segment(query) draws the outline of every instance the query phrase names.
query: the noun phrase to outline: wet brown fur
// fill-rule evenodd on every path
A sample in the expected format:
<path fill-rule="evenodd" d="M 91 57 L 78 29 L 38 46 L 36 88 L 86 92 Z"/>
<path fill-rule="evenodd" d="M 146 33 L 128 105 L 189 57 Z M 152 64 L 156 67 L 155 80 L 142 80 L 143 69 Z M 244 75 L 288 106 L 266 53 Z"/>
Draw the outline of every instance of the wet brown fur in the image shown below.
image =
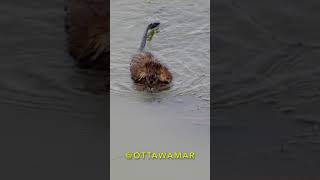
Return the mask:
<path fill-rule="evenodd" d="M 105 0 L 70 0 L 66 2 L 65 12 L 66 10 L 66 31 L 68 35 L 68 50 L 70 54 L 78 63 L 82 67 L 92 68 L 97 69 L 108 69 L 110 51 L 109 50 L 109 7 L 108 9 L 109 3 Z"/>
<path fill-rule="evenodd" d="M 167 67 L 161 64 L 151 53 L 147 52 L 141 52 L 139 53 L 133 57 L 130 65 L 131 77 L 134 81 L 136 83 L 141 85 L 145 87 L 144 89 L 149 89 L 153 88 L 155 90 L 160 90 L 163 88 L 167 88 L 170 83 L 171 83 L 172 79 L 172 75 L 169 71 Z M 151 75 L 155 77 L 155 83 L 151 85 L 148 81 L 148 76 L 152 76 Z"/>

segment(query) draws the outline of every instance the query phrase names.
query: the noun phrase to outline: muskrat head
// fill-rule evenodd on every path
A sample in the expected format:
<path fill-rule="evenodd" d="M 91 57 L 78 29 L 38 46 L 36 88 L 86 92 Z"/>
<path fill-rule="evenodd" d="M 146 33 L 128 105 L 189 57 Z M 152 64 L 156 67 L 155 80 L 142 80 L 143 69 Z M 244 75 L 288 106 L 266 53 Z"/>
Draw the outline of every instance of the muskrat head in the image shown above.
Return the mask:
<path fill-rule="evenodd" d="M 158 76 L 154 73 L 150 73 L 152 74 L 148 74 L 146 77 L 146 85 L 152 90 L 155 86 L 156 88 L 156 86 L 159 82 L 158 83 L 159 79 Z"/>
<path fill-rule="evenodd" d="M 157 62 L 152 61 L 145 64 L 144 83 L 146 89 L 152 91 L 162 90 L 163 89 L 168 88 L 168 87 L 172 80 L 172 76 L 171 74 L 166 67 Z"/>

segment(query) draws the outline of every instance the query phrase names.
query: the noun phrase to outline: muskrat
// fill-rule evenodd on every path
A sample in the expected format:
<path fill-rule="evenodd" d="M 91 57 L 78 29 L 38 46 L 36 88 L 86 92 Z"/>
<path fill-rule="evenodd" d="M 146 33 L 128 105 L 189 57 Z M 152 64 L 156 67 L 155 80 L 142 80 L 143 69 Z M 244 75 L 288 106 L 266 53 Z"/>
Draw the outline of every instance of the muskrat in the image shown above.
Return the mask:
<path fill-rule="evenodd" d="M 70 54 L 78 63 L 80 67 L 87 68 L 100 69 L 104 70 L 109 69 L 109 57 L 110 53 L 109 48 L 109 32 L 110 34 L 109 25 L 109 2 L 106 0 L 67 0 L 65 8 L 66 16 L 65 29 L 67 33 L 68 46 L 68 50 Z"/>
<path fill-rule="evenodd" d="M 144 51 L 148 33 L 148 31 L 155 28 L 161 24 L 159 22 L 155 22 L 149 24 L 146 29 L 143 36 L 139 50 L 138 54 L 133 57 L 131 61 L 130 66 L 131 77 L 136 84 L 143 90 L 152 91 L 152 92 L 161 90 L 169 88 L 172 81 L 172 75 L 166 66 L 162 65 L 158 59 L 153 56 L 151 52 Z"/>

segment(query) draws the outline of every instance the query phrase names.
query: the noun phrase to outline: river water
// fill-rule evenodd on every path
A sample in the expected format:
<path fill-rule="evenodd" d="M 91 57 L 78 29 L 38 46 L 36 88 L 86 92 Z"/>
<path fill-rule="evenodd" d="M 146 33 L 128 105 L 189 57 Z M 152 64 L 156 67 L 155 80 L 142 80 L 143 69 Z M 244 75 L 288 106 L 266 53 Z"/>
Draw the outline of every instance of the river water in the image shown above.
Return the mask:
<path fill-rule="evenodd" d="M 209 154 L 210 126 L 209 122 L 210 84 L 210 16 L 209 0 L 192 1 L 188 0 L 162 0 L 158 1 L 152 0 L 139 1 L 135 0 L 112 0 L 110 16 L 110 43 L 111 59 L 110 66 L 111 110 L 111 180 L 122 179 L 209 179 Z M 130 78 L 129 65 L 131 57 L 136 53 L 146 26 L 153 21 L 161 21 L 160 32 L 154 36 L 151 42 L 147 44 L 147 50 L 151 52 L 172 71 L 174 77 L 172 89 L 154 94 L 136 91 Z M 171 160 L 159 161 L 142 160 L 134 161 L 129 161 L 120 156 L 129 151 L 152 151 L 156 152 L 193 151 L 197 154 L 196 160 L 178 161 Z"/>

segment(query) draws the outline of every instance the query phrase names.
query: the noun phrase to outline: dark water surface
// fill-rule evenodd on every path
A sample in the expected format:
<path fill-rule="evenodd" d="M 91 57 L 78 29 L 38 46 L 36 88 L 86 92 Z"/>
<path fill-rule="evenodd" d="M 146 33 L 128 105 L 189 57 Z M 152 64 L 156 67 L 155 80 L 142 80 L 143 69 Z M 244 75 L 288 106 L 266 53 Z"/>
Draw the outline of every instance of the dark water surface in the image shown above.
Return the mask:
<path fill-rule="evenodd" d="M 0 131 L 0 139 L 1 145 L 0 156 L 2 168 L 0 179 L 23 179 L 20 177 L 35 179 L 64 179 L 68 180 L 73 179 L 107 179 L 107 150 L 106 146 L 107 140 L 106 121 L 108 117 L 107 108 L 108 99 L 97 90 L 102 78 L 98 73 L 77 69 L 65 49 L 64 16 L 64 1 L 11 1 L 3 0 L 0 4 L 1 23 L 0 44 L 1 64 L 0 77 L 0 108 L 1 112 Z"/>
<path fill-rule="evenodd" d="M 217 0 L 213 5 L 214 19 L 213 40 L 214 48 L 212 66 L 214 99 L 211 104 L 214 110 L 212 114 L 214 117 L 212 122 L 213 128 L 212 134 L 213 150 L 213 175 L 301 175 L 319 175 L 320 161 L 320 114 L 319 110 L 320 100 L 320 37 L 319 30 L 320 2 L 314 0 L 310 1 L 284 0 L 257 1 L 249 0 L 236 1 L 230 0 Z"/>

